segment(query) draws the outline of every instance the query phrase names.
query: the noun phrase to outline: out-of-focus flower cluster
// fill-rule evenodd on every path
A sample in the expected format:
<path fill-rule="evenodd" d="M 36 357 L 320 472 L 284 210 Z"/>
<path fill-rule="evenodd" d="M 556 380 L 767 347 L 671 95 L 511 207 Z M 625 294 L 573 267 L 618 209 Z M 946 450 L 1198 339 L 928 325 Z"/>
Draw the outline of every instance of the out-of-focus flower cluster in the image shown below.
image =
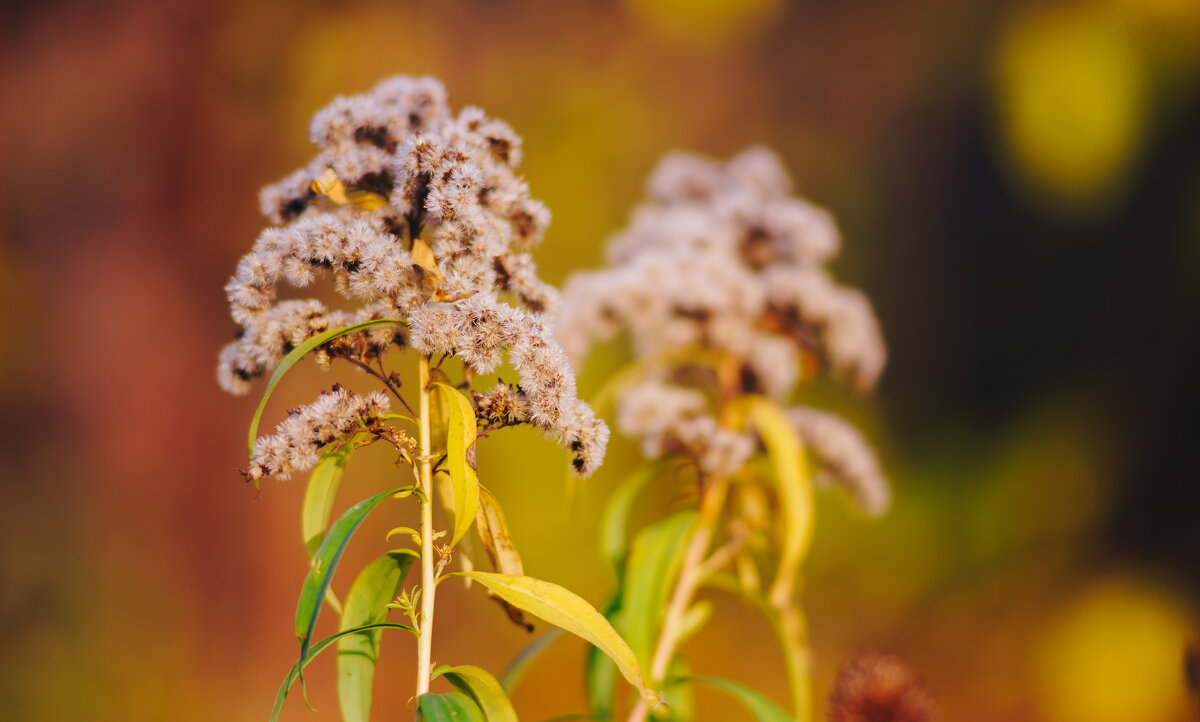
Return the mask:
<path fill-rule="evenodd" d="M 529 251 L 540 241 L 550 215 L 515 171 L 521 156 L 521 141 L 507 125 L 472 107 L 452 115 L 442 85 L 433 79 L 398 77 L 380 83 L 369 94 L 338 98 L 314 116 L 309 133 L 320 151 L 309 165 L 262 191 L 262 210 L 275 225 L 261 234 L 226 288 L 234 320 L 242 326 L 237 339 L 221 352 L 218 376 L 224 389 L 245 394 L 254 378 L 270 373 L 287 353 L 315 334 L 367 320 L 384 318 L 408 321 L 408 335 L 398 326 L 375 326 L 339 343 L 364 360 L 378 359 L 387 348 L 410 345 L 422 353 L 453 353 L 478 372 L 493 371 L 506 347 L 521 379 L 512 390 L 529 412 L 519 420 L 534 424 L 576 452 L 576 469 L 588 474 L 602 461 L 608 430 L 575 395 L 574 374 L 541 318 L 557 301 L 556 291 L 539 280 Z M 301 289 L 322 277 L 331 277 L 338 293 L 360 305 L 353 311 L 332 310 L 316 299 L 279 300 L 277 290 L 282 282 Z M 331 352 L 327 347 L 320 358 L 327 363 Z"/>
<path fill-rule="evenodd" d="M 723 427 L 714 408 L 713 389 L 695 382 L 697 358 L 715 359 L 723 377 L 716 385 L 717 403 L 737 394 L 763 394 L 785 404 L 799 382 L 825 370 L 861 392 L 873 388 L 886 362 L 886 350 L 873 309 L 862 292 L 836 284 L 823 266 L 839 252 L 839 234 L 829 213 L 791 195 L 791 182 L 774 153 L 755 147 L 724 163 L 680 153 L 664 158 L 648 183 L 648 200 L 635 210 L 629 227 L 609 241 L 607 269 L 576 275 L 568 281 L 557 319 L 557 335 L 570 356 L 578 362 L 592 342 L 626 331 L 645 370 L 638 382 L 625 387 L 620 396 L 617 424 L 622 433 L 641 439 L 647 456 L 685 452 L 706 472 L 728 474 L 742 467 L 758 446 L 754 435 Z M 888 489 L 869 446 L 849 424 L 810 409 L 796 409 L 792 420 L 828 477 L 846 484 L 867 511 L 881 511 L 888 503 Z"/>

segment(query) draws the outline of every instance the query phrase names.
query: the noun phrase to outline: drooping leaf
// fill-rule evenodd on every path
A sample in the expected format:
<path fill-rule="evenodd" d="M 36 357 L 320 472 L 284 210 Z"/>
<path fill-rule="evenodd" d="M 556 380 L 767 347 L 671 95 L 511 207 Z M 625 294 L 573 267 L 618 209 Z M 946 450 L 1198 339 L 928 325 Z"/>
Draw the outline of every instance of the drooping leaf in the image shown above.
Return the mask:
<path fill-rule="evenodd" d="M 758 722 L 794 722 L 793 718 L 768 697 L 762 693 L 743 684 L 722 678 L 702 676 L 672 680 L 676 683 L 697 682 L 722 690 L 740 701 L 754 716 Z"/>
<path fill-rule="evenodd" d="M 531 664 L 555 641 L 563 637 L 565 633 L 561 628 L 553 627 L 548 631 L 538 636 L 511 660 L 500 680 L 502 688 L 510 694 L 516 689 Z"/>
<path fill-rule="evenodd" d="M 611 658 L 628 681 L 637 688 L 642 697 L 655 703 L 659 699 L 646 684 L 636 656 L 604 616 L 581 597 L 558 585 L 536 578 L 475 571 L 466 574 L 510 603 L 548 622 L 580 637 L 601 649 Z"/>
<path fill-rule="evenodd" d="M 524 571 L 520 557 L 509 533 L 503 513 L 498 501 L 486 488 L 479 486 L 479 504 L 476 516 L 476 529 L 489 559 L 494 570 L 501 573 L 516 576 L 524 576 Z M 517 625 L 532 631 L 532 626 L 528 624 L 520 610 L 489 591 L 489 595 L 498 601 L 504 608 L 510 620 Z"/>
<path fill-rule="evenodd" d="M 454 387 L 440 382 L 433 385 L 446 400 L 449 412 L 447 442 L 447 466 L 451 477 L 455 520 L 451 546 L 455 545 L 470 528 L 476 517 L 479 501 L 479 484 L 476 472 L 468 456 L 476 440 L 476 418 L 472 402 Z"/>
<path fill-rule="evenodd" d="M 483 713 L 486 722 L 517 722 L 517 716 L 511 702 L 499 681 L 487 671 L 479 667 L 467 665 L 446 667 L 435 670 L 434 676 L 443 675 L 458 690 L 472 698 Z"/>
<path fill-rule="evenodd" d="M 378 623 L 350 629 L 339 632 L 313 644 L 309 650 L 308 656 L 297 661 L 288 672 L 277 693 L 270 721 L 275 722 L 278 718 L 291 686 L 300 676 L 303 667 L 307 666 L 309 662 L 330 645 L 346 636 L 370 631 L 388 629 L 401 629 L 416 633 L 411 627 L 405 625 L 393 623 Z"/>
<path fill-rule="evenodd" d="M 483 712 L 470 696 L 462 692 L 456 691 L 442 694 L 427 693 L 418 697 L 418 712 L 417 719 L 426 722 L 487 722 Z"/>
<path fill-rule="evenodd" d="M 619 629 L 635 653 L 643 668 L 649 669 L 654 652 L 663 615 L 675 584 L 691 532 L 698 518 L 697 512 L 688 511 L 676 514 L 646 528 L 640 532 L 635 540 L 626 571 Z"/>
<path fill-rule="evenodd" d="M 354 505 L 335 520 L 314 556 L 309 572 L 303 584 L 296 612 L 296 633 L 301 643 L 300 658 L 305 658 L 320 609 L 320 601 L 328 589 L 333 573 L 350 538 L 367 515 L 383 500 L 396 493 L 398 489 L 392 489 L 373 496 Z"/>
<path fill-rule="evenodd" d="M 777 405 L 765 398 L 757 397 L 749 401 L 749 416 L 762 439 L 772 463 L 774 479 L 778 486 L 783 515 L 784 534 L 778 573 L 770 591 L 770 600 L 775 607 L 785 606 L 790 601 L 799 569 L 807 553 L 813 534 L 814 508 L 812 483 L 806 466 L 802 445 L 797 432 Z"/>
<path fill-rule="evenodd" d="M 252 418 L 248 436 L 248 448 L 251 459 L 253 459 L 253 450 L 257 437 L 259 424 L 268 400 L 280 379 L 293 365 L 310 352 L 331 340 L 372 327 L 382 325 L 397 325 L 408 326 L 405 321 L 394 319 L 374 319 L 343 328 L 330 330 L 307 339 L 284 357 L 276 368 L 269 380 L 263 396 Z"/>
<path fill-rule="evenodd" d="M 367 565 L 353 583 L 347 596 L 340 626 L 342 631 L 384 621 L 387 615 L 387 605 L 396 595 L 409 568 L 418 555 L 410 550 L 393 550 Z M 344 722 L 368 722 L 372 696 L 372 684 L 381 636 L 381 631 L 372 630 L 342 638 L 338 644 L 338 694 Z"/>
<path fill-rule="evenodd" d="M 632 472 L 620 483 L 609 497 L 605 505 L 600 522 L 601 535 L 600 546 L 604 556 L 619 579 L 623 574 L 628 546 L 627 531 L 630 513 L 642 491 L 666 468 L 667 464 L 661 463 L 653 463 L 640 466 Z"/>

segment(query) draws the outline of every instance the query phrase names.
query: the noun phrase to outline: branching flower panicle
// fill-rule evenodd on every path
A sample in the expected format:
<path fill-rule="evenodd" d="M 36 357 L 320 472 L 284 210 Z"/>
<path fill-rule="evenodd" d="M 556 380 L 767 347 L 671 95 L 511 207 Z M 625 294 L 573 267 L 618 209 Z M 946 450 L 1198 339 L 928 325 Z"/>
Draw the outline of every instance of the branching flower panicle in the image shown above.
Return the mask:
<path fill-rule="evenodd" d="M 608 246 L 609 268 L 575 275 L 568 282 L 557 319 L 557 335 L 570 356 L 580 360 L 590 344 L 626 330 L 646 371 L 641 382 L 620 393 L 619 430 L 643 441 L 643 449 L 651 458 L 687 449 L 707 473 L 731 474 L 741 468 L 755 450 L 752 436 L 736 443 L 718 421 L 710 399 L 693 389 L 698 357 L 715 357 L 724 379 L 715 380 L 720 401 L 742 394 L 761 394 L 786 403 L 798 383 L 825 369 L 861 392 L 874 387 L 886 361 L 886 350 L 872 306 L 861 292 L 835 284 L 824 267 L 840 250 L 840 238 L 829 213 L 791 195 L 791 183 L 774 153 L 755 147 L 724 163 L 685 154 L 673 154 L 664 159 L 648 181 L 648 200 L 634 211 L 630 226 L 612 239 Z M 828 477 L 845 484 L 869 511 L 883 511 L 889 495 L 867 444 L 848 442 L 842 426 L 832 433 L 826 421 L 823 433 L 805 434 L 817 457 L 824 465 Z M 851 446 L 857 457 L 851 464 L 844 457 Z"/>
<path fill-rule="evenodd" d="M 278 226 L 264 230 L 226 288 L 233 318 L 241 327 L 238 338 L 221 352 L 218 378 L 233 393 L 247 393 L 252 380 L 271 372 L 287 353 L 318 333 L 373 319 L 396 319 L 409 322 L 409 334 L 395 326 L 376 326 L 323 348 L 321 361 L 340 356 L 370 366 L 389 348 L 410 345 L 420 352 L 456 354 L 476 372 L 491 373 L 502 361 L 506 348 L 521 379 L 513 389 L 528 412 L 521 417 L 575 452 L 575 469 L 588 475 L 602 462 L 608 429 L 575 394 L 574 374 L 542 318 L 557 301 L 557 292 L 539 279 L 529 251 L 540 241 L 550 215 L 515 171 L 521 156 L 521 141 L 509 127 L 473 107 L 452 115 L 440 82 L 400 77 L 383 82 L 368 94 L 339 98 L 314 116 L 309 135 L 320 150 L 310 165 L 262 191 L 263 212 Z M 305 288 L 328 276 L 337 292 L 360 305 L 351 312 L 329 309 L 317 299 L 278 300 L 279 285 Z"/>
<path fill-rule="evenodd" d="M 612 385 L 618 431 L 639 441 L 647 459 L 684 459 L 698 470 L 684 496 L 694 491 L 698 509 L 676 514 L 644 529 L 633 542 L 633 552 L 614 567 L 621 583 L 613 616 L 621 629 L 638 637 L 654 682 L 664 681 L 679 662 L 677 646 L 689 630 L 695 595 L 710 578 L 725 572 L 733 582 L 725 582 L 768 614 L 783 643 L 796 720 L 812 719 L 806 627 L 798 591 L 813 528 L 812 480 L 832 480 L 847 489 L 866 513 L 882 513 L 890 501 L 889 489 L 870 446 L 852 425 L 830 414 L 803 406 L 787 408 L 798 388 L 824 372 L 860 391 L 870 390 L 879 380 L 887 355 L 874 311 L 862 292 L 835 284 L 824 265 L 839 252 L 840 238 L 830 214 L 791 195 L 791 183 L 774 153 L 755 147 L 724 163 L 684 154 L 667 156 L 648 182 L 648 200 L 634 211 L 629 226 L 608 242 L 608 267 L 569 278 L 556 320 L 558 336 L 577 363 L 591 344 L 624 331 L 632 343 L 635 361 Z M 663 581 L 666 609 L 639 607 L 646 575 L 659 575 L 673 569 Z M 631 476 L 630 485 L 665 476 L 652 466 Z M 636 487 L 624 486 L 611 509 L 627 509 Z M 645 722 L 650 707 L 638 701 L 629 713 L 628 722 Z M 769 562 L 776 568 L 766 589 L 759 569 Z M 820 473 L 810 476 L 806 459 L 814 461 Z M 605 551 L 616 548 L 606 536 Z"/>
<path fill-rule="evenodd" d="M 453 115 L 438 81 L 398 77 L 381 83 L 365 95 L 338 98 L 314 117 L 309 132 L 319 151 L 312 163 L 261 192 L 262 209 L 274 225 L 261 233 L 225 288 L 238 334 L 220 354 L 218 380 L 230 393 L 246 393 L 256 378 L 271 375 L 250 427 L 248 481 L 312 469 L 301 515 L 304 545 L 311 560 L 295 613 L 301 655 L 280 689 L 271 721 L 277 720 L 290 686 L 313 656 L 337 642 L 339 693 L 344 719 L 369 719 L 375 663 L 384 629 L 404 629 L 417 636 L 415 697 L 421 719 L 517 719 L 511 702 L 491 672 L 470 665 L 435 668 L 432 655 L 437 586 L 449 574 L 467 576 L 502 603 L 511 621 L 532 632 L 526 612 L 586 639 L 614 663 L 647 703 L 659 702 L 625 641 L 591 604 L 561 586 L 526 574 L 497 497 L 481 483 L 475 442 L 497 430 L 519 424 L 533 424 L 572 452 L 574 471 L 590 475 L 604 458 L 609 432 L 604 422 L 577 396 L 574 372 L 547 323 L 559 294 L 539 279 L 530 252 L 541 240 L 550 215 L 517 174 L 522 142 L 507 125 L 472 107 Z M 337 384 L 313 402 L 290 411 L 273 434 L 256 437 L 268 398 L 286 370 L 310 354 L 325 368 L 338 359 L 373 377 L 384 390 L 359 395 Z M 343 550 L 366 516 L 389 500 L 419 506 L 419 528 L 399 525 L 388 532 L 416 548 L 391 549 L 365 567 L 344 593 L 329 586 Z M 397 450 L 401 481 L 350 506 L 332 519 L 341 473 L 355 450 L 379 441 Z M 317 298 L 282 298 L 281 286 L 305 290 L 324 280 L 347 301 L 345 309 L 328 307 Z M 387 352 L 408 348 L 415 357 L 416 389 L 404 388 Z M 493 373 L 508 358 L 518 383 L 496 383 L 482 392 L 471 388 L 477 374 Z M 341 616 L 338 635 L 316 640 L 317 617 L 328 606 Z M 467 534 L 474 532 L 487 553 L 493 572 L 476 571 Z M 440 674 L 471 694 L 431 692 L 431 682 Z M 461 376 L 442 361 L 453 355 L 464 363 Z M 419 567 L 419 581 L 404 589 L 409 570 Z M 435 525 L 434 507 L 440 506 L 447 528 Z M 394 609 L 408 624 L 384 621 Z"/>

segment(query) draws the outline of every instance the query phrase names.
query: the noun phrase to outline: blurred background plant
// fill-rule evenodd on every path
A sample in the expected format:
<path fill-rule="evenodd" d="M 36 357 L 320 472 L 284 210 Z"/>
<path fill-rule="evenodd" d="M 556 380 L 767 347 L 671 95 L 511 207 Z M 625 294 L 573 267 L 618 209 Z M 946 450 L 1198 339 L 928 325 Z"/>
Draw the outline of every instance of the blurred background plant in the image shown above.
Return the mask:
<path fill-rule="evenodd" d="M 1195 633 L 1200 530 L 1192 448 L 1200 414 L 1196 340 L 1200 331 L 1200 7 L 1187 0 L 962 3 L 949 0 L 843 3 L 766 1 L 380 2 L 266 4 L 122 1 L 8 4 L 0 26 L 0 145 L 2 149 L 0 399 L 10 452 L 0 517 L 0 616 L 6 648 L 0 686 L 4 717 L 19 720 L 264 719 L 264 695 L 295 656 L 289 612 L 308 560 L 292 541 L 301 501 L 299 485 L 265 484 L 261 503 L 236 474 L 251 400 L 226 398 L 215 386 L 211 351 L 229 340 L 222 286 L 232 264 L 260 229 L 255 191 L 309 158 L 306 120 L 334 94 L 363 91 L 393 73 L 432 74 L 447 82 L 453 104 L 476 103 L 510 123 L 526 140 L 525 178 L 555 216 L 537 258 L 543 279 L 558 285 L 573 269 L 600 266 L 603 239 L 625 223 L 653 163 L 673 146 L 724 157 L 755 142 L 777 148 L 803 196 L 821 199 L 853 241 L 835 264 L 838 277 L 868 292 L 887 332 L 890 366 L 870 403 L 830 394 L 827 406 L 852 419 L 877 445 L 894 486 L 895 506 L 879 524 L 863 524 L 836 498 L 818 499 L 819 526 L 808 562 L 805 600 L 816 658 L 814 689 L 830 690 L 839 661 L 869 649 L 898 653 L 921 672 L 945 720 L 1185 720 L 1196 711 L 1184 685 L 1183 652 Z M 636 459 L 636 448 L 622 441 L 570 506 L 559 480 L 565 459 L 531 453 L 549 446 L 536 432 L 513 431 L 514 444 L 480 451 L 529 567 L 599 603 L 612 583 L 593 541 L 602 501 Z M 717 613 L 738 620 L 727 633 L 694 638 L 684 651 L 717 675 L 758 678 L 773 699 L 788 699 L 782 660 L 752 609 L 718 602 Z M 564 641 L 528 672 L 515 701 L 535 719 L 585 702 L 575 670 L 583 648 Z M 440 627 L 435 660 L 468 651 L 488 669 L 500 668 L 527 637 L 515 626 L 482 640 L 472 627 Z M 298 705 L 287 719 L 336 720 L 332 667 L 312 675 L 313 713 Z M 326 378 L 307 366 L 277 393 L 273 414 L 303 401 Z M 744 711 L 718 692 L 697 691 L 712 719 L 741 719 Z M 438 603 L 482 614 L 493 614 L 487 599 L 450 589 Z M 585 398 L 618 362 L 616 351 L 581 376 Z M 411 679 L 408 659 L 383 655 L 378 675 Z M 363 492 L 379 457 L 348 473 L 345 486 Z M 407 690 L 378 690 L 379 708 L 403 707 Z M 345 563 L 363 564 L 375 550 L 350 546 Z"/>

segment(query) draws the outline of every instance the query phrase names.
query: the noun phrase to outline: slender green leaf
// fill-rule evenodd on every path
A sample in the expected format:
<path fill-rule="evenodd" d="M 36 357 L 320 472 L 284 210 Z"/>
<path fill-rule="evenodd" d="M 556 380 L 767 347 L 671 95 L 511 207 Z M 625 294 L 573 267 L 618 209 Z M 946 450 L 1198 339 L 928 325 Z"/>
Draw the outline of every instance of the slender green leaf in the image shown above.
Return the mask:
<path fill-rule="evenodd" d="M 280 714 L 290 688 L 299 677 L 303 668 L 322 651 L 335 642 L 346 636 L 374 630 L 391 629 L 401 629 L 416 633 L 413 629 L 405 625 L 393 623 L 378 623 L 350 629 L 339 632 L 317 642 L 310 647 L 308 656 L 297 661 L 288 672 L 277 693 L 271 717 L 269 722 L 276 722 Z"/>
<path fill-rule="evenodd" d="M 500 683 L 494 676 L 480 667 L 464 665 L 463 666 L 445 667 L 435 671 L 435 676 L 440 673 L 457 689 L 471 697 L 483 713 L 486 722 L 518 722 L 518 718 L 510 700 Z"/>
<path fill-rule="evenodd" d="M 323 540 L 331 515 L 334 501 L 339 484 L 352 450 L 352 444 L 347 443 L 341 447 L 324 454 L 313 470 L 306 491 L 302 508 L 302 533 L 307 553 L 311 559 Z"/>
<path fill-rule="evenodd" d="M 629 517 L 637 499 L 645 488 L 668 466 L 664 463 L 653 463 L 639 466 L 620 483 L 609 497 L 603 510 L 600 524 L 601 532 L 600 548 L 605 558 L 619 579 L 623 574 L 628 544 L 628 536 L 627 532 Z"/>
<path fill-rule="evenodd" d="M 678 643 L 681 644 L 695 635 L 712 616 L 714 609 L 713 604 L 708 600 L 699 600 L 687 609 L 680 621 L 678 637 Z"/>
<path fill-rule="evenodd" d="M 269 380 L 263 396 L 252 418 L 248 436 L 248 448 L 251 459 L 253 459 L 253 448 L 257 439 L 258 427 L 267 402 L 280 379 L 292 366 L 308 353 L 331 340 L 375 326 L 384 325 L 408 325 L 405 321 L 394 319 L 374 319 L 342 328 L 324 332 L 308 339 L 295 348 L 284 357 L 276 368 Z"/>
<path fill-rule="evenodd" d="M 813 490 L 805 461 L 802 444 L 796 431 L 780 408 L 768 399 L 757 397 L 750 400 L 748 409 L 750 417 L 763 441 L 773 465 L 775 482 L 778 486 L 783 515 L 784 535 L 778 573 L 769 595 L 773 606 L 784 607 L 791 598 L 799 568 L 807 553 L 813 534 L 814 511 Z"/>
<path fill-rule="evenodd" d="M 464 693 L 456 691 L 443 694 L 433 694 L 429 693 L 422 695 L 418 698 L 418 719 L 427 722 L 487 722 L 482 711 L 470 696 Z"/>
<path fill-rule="evenodd" d="M 627 680 L 638 689 L 641 696 L 649 701 L 658 702 L 658 697 L 646 685 L 636 656 L 604 616 L 581 597 L 558 585 L 535 578 L 474 571 L 469 573 L 462 572 L 512 604 L 599 647 L 614 661 Z"/>
<path fill-rule="evenodd" d="M 616 664 L 597 647 L 589 645 L 586 652 L 585 667 L 585 676 L 589 706 L 596 713 L 606 717 L 611 715 L 615 703 L 617 676 Z M 623 590 L 619 587 L 604 607 L 604 616 L 616 627 L 621 626 L 620 613 Z"/>
<path fill-rule="evenodd" d="M 783 653 L 793 708 L 797 719 L 803 722 L 812 719 L 812 698 L 810 660 L 807 648 L 807 625 L 801 610 L 795 606 L 786 614 L 773 606 L 760 591 L 744 586 L 736 577 L 726 574 L 716 574 L 706 580 L 706 585 L 734 594 L 753 604 L 770 624 Z"/>
<path fill-rule="evenodd" d="M 673 680 L 676 684 L 691 682 L 699 682 L 726 692 L 742 703 L 754 716 L 758 722 L 794 722 L 793 718 L 768 697 L 762 693 L 743 684 L 722 678 L 702 676 L 703 677 L 689 677 Z"/>
<path fill-rule="evenodd" d="M 479 501 L 479 484 L 475 469 L 468 458 L 476 441 L 476 418 L 472 402 L 455 387 L 439 382 L 434 385 L 440 394 L 444 395 L 449 410 L 447 442 L 447 465 L 451 478 L 455 523 L 450 546 L 455 545 L 470 528 L 475 519 Z"/>
<path fill-rule="evenodd" d="M 381 502 L 399 490 L 393 489 L 375 495 L 351 507 L 335 521 L 315 554 L 308 574 L 303 584 L 296 612 L 296 633 L 301 642 L 300 659 L 305 658 L 320 609 L 320 601 L 328 588 L 335 568 L 351 537 L 368 514 Z"/>
<path fill-rule="evenodd" d="M 649 668 L 654 651 L 662 618 L 682 562 L 689 538 L 699 516 L 693 510 L 674 515 L 643 529 L 635 540 L 626 571 L 619 629 L 635 653 L 643 668 Z"/>
<path fill-rule="evenodd" d="M 654 717 L 664 717 L 669 720 L 684 722 L 690 722 L 696 718 L 694 685 L 689 682 L 692 671 L 691 666 L 687 659 L 681 656 L 676 656 L 671 659 L 666 678 L 676 683 L 664 685 L 662 695 L 664 704 L 654 713 Z"/>
<path fill-rule="evenodd" d="M 393 550 L 367 565 L 353 583 L 347 596 L 340 627 L 343 631 L 382 621 L 387 617 L 387 605 L 396 595 L 409 568 L 418 555 L 410 550 Z M 345 637 L 338 642 L 338 691 L 343 720 L 347 722 L 368 722 L 371 704 L 373 678 L 382 632 L 373 630 Z"/>
<path fill-rule="evenodd" d="M 501 678 L 501 686 L 510 694 L 516 689 L 531 664 L 555 641 L 563 637 L 565 632 L 556 626 L 545 633 L 538 636 L 511 660 Z M 589 647 L 590 650 L 596 647 Z"/>

